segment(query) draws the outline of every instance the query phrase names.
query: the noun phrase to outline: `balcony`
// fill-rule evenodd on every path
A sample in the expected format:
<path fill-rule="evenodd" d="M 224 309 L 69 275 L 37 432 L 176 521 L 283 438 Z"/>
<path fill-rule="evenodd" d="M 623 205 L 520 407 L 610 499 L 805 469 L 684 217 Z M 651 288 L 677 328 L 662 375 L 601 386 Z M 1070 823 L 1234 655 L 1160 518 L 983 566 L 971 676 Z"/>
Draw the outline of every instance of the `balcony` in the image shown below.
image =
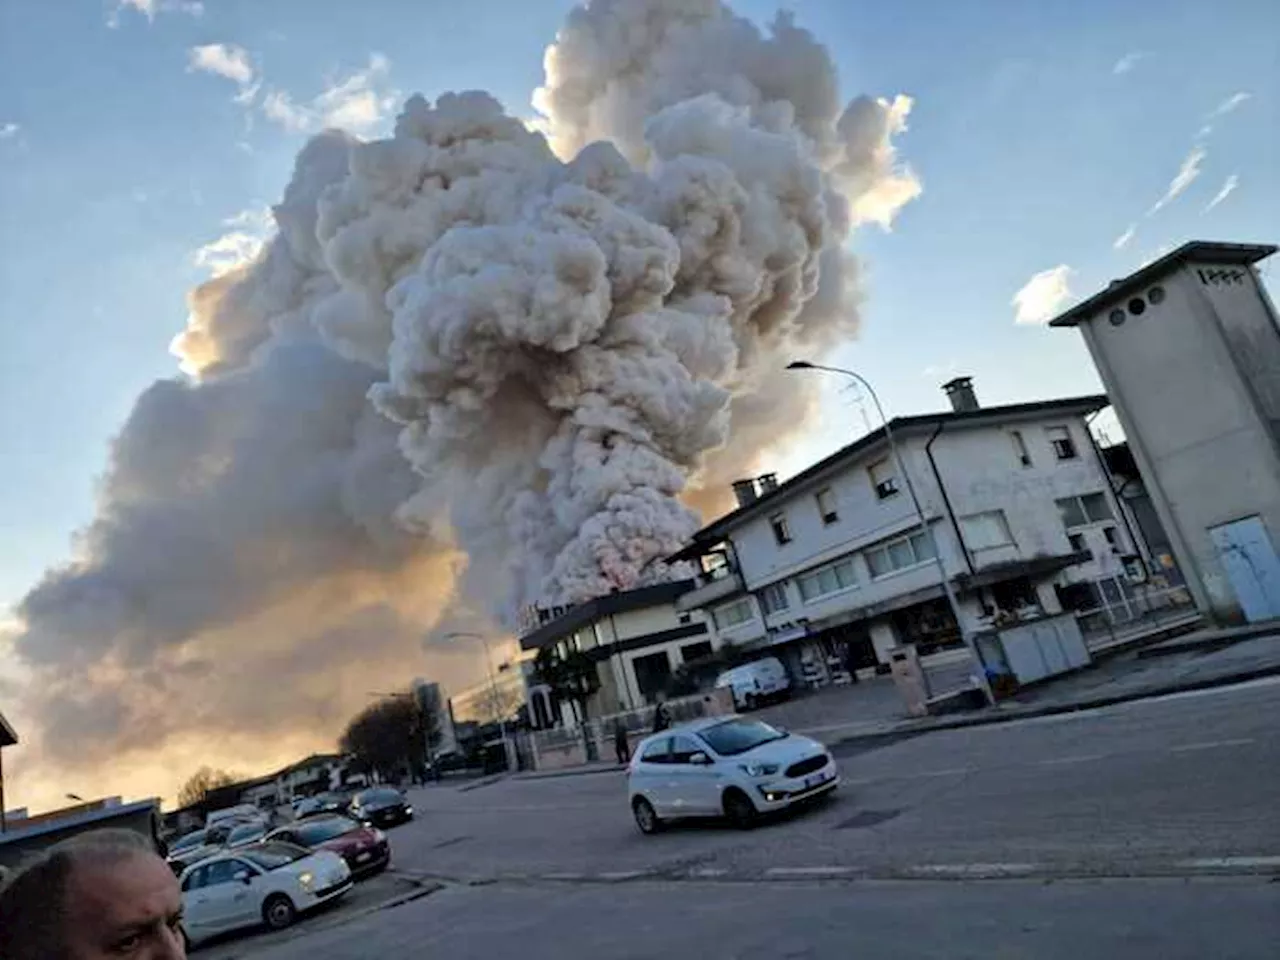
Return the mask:
<path fill-rule="evenodd" d="M 702 608 L 745 591 L 742 580 L 737 572 L 723 567 L 718 569 L 712 574 L 701 574 L 698 578 L 698 586 L 680 596 L 676 602 L 676 610 L 681 613 Z"/>

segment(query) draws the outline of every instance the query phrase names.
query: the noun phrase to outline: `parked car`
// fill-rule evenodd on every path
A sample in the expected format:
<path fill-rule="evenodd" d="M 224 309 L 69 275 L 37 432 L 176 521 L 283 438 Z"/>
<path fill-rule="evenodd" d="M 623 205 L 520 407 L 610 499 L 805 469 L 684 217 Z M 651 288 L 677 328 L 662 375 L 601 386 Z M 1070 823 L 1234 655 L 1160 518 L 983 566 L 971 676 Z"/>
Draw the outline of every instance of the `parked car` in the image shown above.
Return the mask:
<path fill-rule="evenodd" d="M 328 851 L 313 852 L 290 844 L 267 843 L 214 857 L 187 869 L 181 877 L 184 927 L 189 942 L 194 944 L 215 934 L 262 924 L 272 929 L 282 929 L 292 924 L 297 916 L 347 893 L 353 884 L 349 869 L 341 857 Z"/>
<path fill-rule="evenodd" d="M 237 822 L 228 833 L 223 844 L 228 849 L 237 849 L 248 846 L 261 841 L 266 835 L 270 828 L 268 822 L 261 818 L 254 820 L 249 820 Z"/>
<path fill-rule="evenodd" d="M 227 821 L 254 819 L 260 817 L 261 812 L 255 804 L 245 803 L 212 811 L 206 816 L 205 827 L 210 828 Z"/>
<path fill-rule="evenodd" d="M 646 738 L 636 748 L 628 773 L 629 800 L 638 828 L 647 835 L 659 831 L 667 820 L 689 817 L 725 817 L 741 828 L 751 827 L 762 814 L 780 810 L 834 791 L 840 781 L 835 761 L 820 743 L 751 718 L 711 716 Z"/>
<path fill-rule="evenodd" d="M 312 817 L 273 831 L 267 838 L 268 842 L 285 842 L 312 849 L 324 849 L 338 854 L 345 860 L 353 874 L 361 877 L 384 871 L 390 863 L 391 853 L 386 835 L 380 830 L 344 816 Z"/>
<path fill-rule="evenodd" d="M 382 786 L 369 788 L 358 792 L 353 798 L 350 805 L 351 815 L 357 819 L 381 827 L 392 826 L 410 821 L 413 817 L 413 809 L 404 794 L 394 788 Z"/>
<path fill-rule="evenodd" d="M 769 702 L 784 699 L 791 694 L 791 682 L 784 666 L 776 657 L 766 657 L 723 671 L 716 679 L 714 686 L 718 688 L 731 688 L 736 708 L 750 710 Z"/>
<path fill-rule="evenodd" d="M 311 797 L 296 801 L 294 805 L 294 814 L 296 819 L 347 812 L 350 803 L 349 798 L 338 793 L 326 792 Z"/>

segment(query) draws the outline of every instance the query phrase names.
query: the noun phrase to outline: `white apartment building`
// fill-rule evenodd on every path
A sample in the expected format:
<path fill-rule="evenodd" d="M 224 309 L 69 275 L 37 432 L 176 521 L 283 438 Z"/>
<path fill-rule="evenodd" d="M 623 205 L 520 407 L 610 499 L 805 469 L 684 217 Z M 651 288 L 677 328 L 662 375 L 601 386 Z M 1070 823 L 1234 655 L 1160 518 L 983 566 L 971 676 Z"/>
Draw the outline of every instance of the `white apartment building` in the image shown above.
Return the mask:
<path fill-rule="evenodd" d="M 696 585 L 690 579 L 612 593 L 568 608 L 558 609 L 519 638 L 522 650 L 531 651 L 557 644 L 562 651 L 578 650 L 596 662 L 600 687 L 588 705 L 588 715 L 595 717 L 631 710 L 656 702 L 678 667 L 711 654 L 717 643 L 701 611 L 677 609 L 677 600 Z M 536 729 L 577 722 L 570 705 L 558 703 L 546 687 L 538 686 L 534 676 L 529 689 L 530 721 Z"/>
<path fill-rule="evenodd" d="M 927 537 L 881 427 L 779 485 L 771 475 L 735 484 L 740 506 L 704 528 L 672 560 L 699 560 L 703 570 L 697 588 L 678 597 L 677 611 L 704 612 L 713 629 L 712 643 L 774 648 L 798 677 L 837 661 L 850 669 L 886 668 L 890 648 L 912 643 L 921 654 L 962 645 L 961 634 L 947 604 L 934 543 L 969 630 L 1062 612 L 1064 604 L 1090 606 L 1085 594 L 1117 588 L 1117 578 L 1140 577 L 1143 567 L 1089 431 L 1087 418 L 1109 404 L 1102 395 L 981 409 L 967 377 L 945 385 L 954 409 L 944 413 L 896 418 L 889 425 L 932 537 Z"/>

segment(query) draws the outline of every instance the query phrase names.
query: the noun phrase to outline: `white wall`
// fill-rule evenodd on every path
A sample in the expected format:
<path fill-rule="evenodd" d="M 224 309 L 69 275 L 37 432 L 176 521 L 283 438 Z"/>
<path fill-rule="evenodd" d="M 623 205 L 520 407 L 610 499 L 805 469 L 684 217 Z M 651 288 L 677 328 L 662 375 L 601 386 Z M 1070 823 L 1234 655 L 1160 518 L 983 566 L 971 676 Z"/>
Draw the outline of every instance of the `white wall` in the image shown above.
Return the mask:
<path fill-rule="evenodd" d="M 1266 420 L 1280 412 L 1275 375 L 1280 371 L 1280 337 L 1252 270 L 1246 283 L 1204 283 L 1197 270 L 1220 271 L 1223 265 L 1201 266 L 1190 264 L 1160 280 L 1166 300 L 1116 326 L 1106 316 L 1117 304 L 1107 304 L 1081 327 L 1116 409 L 1151 496 L 1197 599 L 1224 619 L 1233 619 L 1239 611 L 1206 529 L 1252 514 L 1261 514 L 1274 539 L 1280 539 L 1280 459 L 1275 432 L 1280 425 Z"/>

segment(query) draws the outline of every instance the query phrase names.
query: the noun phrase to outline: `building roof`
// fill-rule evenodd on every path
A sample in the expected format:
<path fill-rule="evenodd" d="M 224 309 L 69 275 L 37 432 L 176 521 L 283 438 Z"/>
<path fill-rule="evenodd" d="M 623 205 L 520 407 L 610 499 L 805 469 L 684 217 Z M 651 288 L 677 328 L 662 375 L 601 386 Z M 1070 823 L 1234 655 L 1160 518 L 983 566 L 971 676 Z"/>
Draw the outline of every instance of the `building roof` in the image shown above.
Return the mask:
<path fill-rule="evenodd" d="M 691 579 L 656 584 L 631 590 L 613 593 L 583 602 L 570 608 L 564 615 L 540 626 L 520 638 L 521 648 L 525 650 L 539 649 L 557 641 L 567 635 L 608 615 L 672 602 L 681 595 L 694 587 L 696 583 Z"/>
<path fill-rule="evenodd" d="M 16 731 L 0 712 L 0 748 L 17 744 L 19 741 Z"/>
<path fill-rule="evenodd" d="M 667 559 L 671 561 L 686 560 L 701 555 L 708 546 L 723 539 L 729 530 L 752 515 L 786 499 L 795 489 L 841 463 L 857 459 L 885 441 L 886 428 L 882 427 L 844 447 L 772 489 L 763 492 L 751 503 L 741 506 L 712 522 L 694 535 L 690 544 Z M 988 423 L 1019 419 L 1038 414 L 1084 414 L 1105 408 L 1111 403 L 1105 394 L 1091 395 L 1028 403 L 984 407 L 962 412 L 951 411 L 895 418 L 889 422 L 888 428 L 896 438 L 928 432 L 937 427 L 955 425 L 967 427 L 981 426 Z"/>
<path fill-rule="evenodd" d="M 1050 327 L 1064 327 L 1075 326 L 1093 316 L 1103 307 L 1133 293 L 1166 275 L 1187 262 L 1245 264 L 1252 264 L 1275 253 L 1278 248 L 1273 245 L 1191 241 L 1123 278 L 1112 282 L 1108 287 L 1058 316 L 1049 322 Z"/>
<path fill-rule="evenodd" d="M 11 821 L 11 825 L 4 833 L 0 834 L 0 845 L 21 841 L 47 834 L 83 828 L 121 817 L 128 816 L 153 808 L 158 811 L 160 806 L 160 800 L 156 797 L 127 804 L 102 807 L 93 807 L 66 817 L 42 819 L 37 823 L 25 828 L 20 825 L 22 821 Z"/>

